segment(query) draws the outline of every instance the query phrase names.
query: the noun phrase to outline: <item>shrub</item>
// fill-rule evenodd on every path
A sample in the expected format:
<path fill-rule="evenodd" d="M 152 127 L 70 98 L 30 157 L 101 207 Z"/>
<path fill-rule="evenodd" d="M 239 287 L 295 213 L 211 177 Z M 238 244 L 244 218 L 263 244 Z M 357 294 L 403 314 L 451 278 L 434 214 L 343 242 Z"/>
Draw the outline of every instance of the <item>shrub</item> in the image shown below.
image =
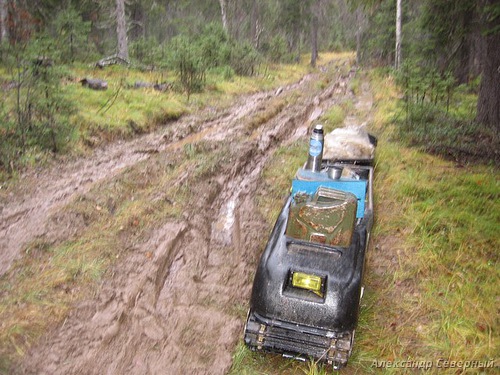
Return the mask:
<path fill-rule="evenodd" d="M 434 68 L 412 62 L 405 64 L 396 77 L 403 92 L 403 97 L 401 103 L 401 112 L 405 115 L 398 118 L 399 130 L 399 136 L 410 145 L 420 147 L 427 151 L 461 162 L 476 161 L 498 163 L 500 156 L 498 152 L 500 139 L 498 135 L 486 128 L 474 122 L 475 114 L 475 105 L 470 105 L 477 102 L 477 97 L 456 84 L 450 72 L 441 73 Z"/>
<path fill-rule="evenodd" d="M 250 76 L 255 73 L 256 67 L 260 60 L 259 56 L 257 52 L 250 43 L 246 42 L 242 42 L 234 45 L 231 52 L 231 66 L 238 75 Z"/>
<path fill-rule="evenodd" d="M 144 39 L 146 38 L 142 38 L 130 43 L 129 49 L 131 57 L 136 60 L 141 64 L 153 66 L 161 65 L 162 55 L 163 53 L 162 46 L 158 44 L 154 38 Z"/>
<path fill-rule="evenodd" d="M 60 11 L 57 15 L 52 24 L 52 36 L 57 45 L 57 47 L 60 52 L 60 57 L 62 62 L 73 62 L 76 60 L 85 60 L 88 56 L 90 44 L 88 38 L 91 28 L 91 21 L 84 21 L 74 6 L 70 4 L 68 7 Z"/>
<path fill-rule="evenodd" d="M 276 63 L 283 62 L 287 63 L 293 61 L 293 56 L 289 52 L 288 44 L 285 38 L 281 35 L 277 35 L 272 38 L 268 44 L 264 46 L 267 55 L 271 61 Z"/>
<path fill-rule="evenodd" d="M 228 37 L 225 31 L 220 25 L 213 23 L 207 25 L 195 39 L 195 43 L 199 45 L 199 49 L 201 54 L 201 58 L 203 59 L 206 66 L 211 68 L 229 65 L 231 56 L 231 45 Z"/>
<path fill-rule="evenodd" d="M 172 40 L 171 47 L 172 47 L 171 56 L 172 65 L 177 73 L 182 88 L 186 93 L 189 98 L 192 93 L 202 91 L 205 85 L 205 76 L 207 68 L 205 60 L 203 58 L 199 45 L 189 37 L 183 36 L 178 36 Z"/>
<path fill-rule="evenodd" d="M 0 166 L 4 171 L 12 172 L 25 155 L 37 150 L 42 151 L 58 152 L 65 147 L 73 130 L 68 117 L 73 113 L 74 106 L 67 98 L 61 83 L 62 77 L 67 75 L 66 71 L 54 63 L 54 59 L 58 56 L 58 51 L 54 40 L 45 36 L 40 36 L 27 45 L 19 46 L 13 50 L 9 62 L 13 77 L 14 88 L 5 95 L 0 112 L 1 121 L 0 128 L 1 139 Z"/>
<path fill-rule="evenodd" d="M 426 114 L 426 112 L 433 112 L 438 108 L 445 108 L 448 113 L 455 85 L 454 79 L 450 72 L 441 73 L 435 68 L 419 64 L 415 62 L 410 61 L 405 63 L 401 70 L 397 73 L 396 77 L 398 85 L 402 87 L 404 95 L 403 99 L 407 125 L 410 126 L 413 121 L 418 120 L 418 114 Z"/>
<path fill-rule="evenodd" d="M 2 171 L 7 174 L 13 173 L 14 167 L 14 163 L 16 159 L 17 150 L 16 147 L 16 139 L 14 125 L 9 117 L 8 113 L 6 112 L 4 102 L 0 102 L 0 181 L 2 181 L 3 175 Z"/>
<path fill-rule="evenodd" d="M 180 35 L 172 39 L 169 45 L 168 65 L 177 72 L 180 85 L 189 97 L 192 93 L 202 91 L 206 83 L 205 78 L 207 70 L 223 72 L 224 79 L 231 79 L 235 73 L 239 75 L 253 75 L 260 60 L 260 56 L 250 43 L 231 41 L 221 26 L 214 24 L 209 24 L 199 34 L 192 36 Z"/>

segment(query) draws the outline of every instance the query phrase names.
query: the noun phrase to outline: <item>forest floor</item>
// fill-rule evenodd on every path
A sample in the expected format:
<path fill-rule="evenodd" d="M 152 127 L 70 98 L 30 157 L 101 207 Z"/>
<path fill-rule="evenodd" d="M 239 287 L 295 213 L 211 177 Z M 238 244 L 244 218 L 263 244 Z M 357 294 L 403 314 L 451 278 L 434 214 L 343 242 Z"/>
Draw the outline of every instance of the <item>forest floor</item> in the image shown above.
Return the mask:
<path fill-rule="evenodd" d="M 141 374 L 154 373 L 177 374 L 225 374 L 231 367 L 234 350 L 241 336 L 254 273 L 258 259 L 272 226 L 258 206 L 257 198 L 267 195 L 261 174 L 277 149 L 299 141 L 305 144 L 311 124 L 333 105 L 349 100 L 355 104 L 358 115 L 369 116 L 371 97 L 356 98 L 349 85 L 356 72 L 344 59 L 279 90 L 245 95 L 225 109 L 207 108 L 173 122 L 153 133 L 131 140 L 114 143 L 85 158 L 55 161 L 54 165 L 26 173 L 18 182 L 0 189 L 0 272 L 2 285 L 38 284 L 46 279 L 49 286 L 41 292 L 17 297 L 16 308 L 5 313 L 14 318 L 16 314 L 33 314 L 17 336 L 11 332 L 8 340 L 18 353 L 4 347 L 0 355 L 18 358 L 6 364 L 9 372 L 27 374 Z M 6 286 L 0 295 L 5 300 L 16 293 Z M 46 324 L 32 322 L 37 317 L 47 320 Z M 283 202 L 275 201 L 278 211 Z"/>

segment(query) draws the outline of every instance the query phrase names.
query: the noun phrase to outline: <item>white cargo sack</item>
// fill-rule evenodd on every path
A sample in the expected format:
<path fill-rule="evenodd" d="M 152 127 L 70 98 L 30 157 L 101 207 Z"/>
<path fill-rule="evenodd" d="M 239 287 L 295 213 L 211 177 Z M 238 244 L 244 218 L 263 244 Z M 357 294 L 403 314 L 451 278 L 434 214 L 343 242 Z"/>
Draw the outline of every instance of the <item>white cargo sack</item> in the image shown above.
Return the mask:
<path fill-rule="evenodd" d="M 333 160 L 354 159 L 372 159 L 374 156 L 374 151 L 375 147 L 371 143 L 367 132 L 365 129 L 364 124 L 360 125 L 351 125 L 347 127 L 334 129 L 334 130 L 326 135 L 324 141 L 323 159 Z"/>

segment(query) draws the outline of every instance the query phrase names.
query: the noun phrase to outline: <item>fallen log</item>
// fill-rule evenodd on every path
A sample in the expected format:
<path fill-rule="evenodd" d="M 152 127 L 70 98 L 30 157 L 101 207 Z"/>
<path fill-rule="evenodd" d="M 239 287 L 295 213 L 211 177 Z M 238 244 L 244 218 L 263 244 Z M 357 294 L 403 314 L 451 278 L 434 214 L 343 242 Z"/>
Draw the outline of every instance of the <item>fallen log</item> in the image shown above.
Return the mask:
<path fill-rule="evenodd" d="M 136 81 L 133 86 L 134 89 L 147 88 L 152 88 L 154 86 L 153 83 L 146 82 L 140 81 Z"/>
<path fill-rule="evenodd" d="M 155 90 L 162 92 L 169 90 L 171 90 L 173 85 L 169 82 L 165 82 L 163 83 L 157 83 L 153 86 Z"/>
<path fill-rule="evenodd" d="M 100 60 L 93 65 L 96 67 L 102 69 L 107 66 L 119 64 L 127 66 L 129 66 L 131 62 L 117 55 L 113 55 L 108 57 L 107 57 Z"/>
<path fill-rule="evenodd" d="M 94 90 L 107 90 L 108 86 L 108 82 L 99 79 L 85 78 L 79 81 L 81 83 L 83 87 L 87 87 Z"/>
<path fill-rule="evenodd" d="M 149 82 L 140 81 L 136 81 L 133 85 L 128 85 L 129 90 L 130 89 L 137 89 L 152 88 L 157 91 L 164 92 L 168 90 L 171 90 L 173 85 L 171 82 L 155 83 L 154 84 Z"/>

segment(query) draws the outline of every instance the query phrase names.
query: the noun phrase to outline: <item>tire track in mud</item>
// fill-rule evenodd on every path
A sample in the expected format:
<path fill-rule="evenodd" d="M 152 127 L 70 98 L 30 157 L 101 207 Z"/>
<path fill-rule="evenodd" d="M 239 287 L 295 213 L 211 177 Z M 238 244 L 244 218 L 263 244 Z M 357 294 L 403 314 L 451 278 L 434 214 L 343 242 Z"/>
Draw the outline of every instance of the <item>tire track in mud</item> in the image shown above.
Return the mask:
<path fill-rule="evenodd" d="M 83 302 L 72 311 L 62 326 L 44 338 L 27 356 L 19 368 L 20 373 L 35 374 L 149 374 L 163 373 L 225 374 L 231 366 L 231 356 L 242 329 L 241 310 L 246 309 L 251 283 L 264 233 L 268 234 L 270 229 L 258 212 L 253 196 L 259 185 L 261 172 L 276 148 L 306 135 L 309 124 L 336 100 L 347 95 L 347 83 L 353 74 L 352 70 L 348 76 L 340 77 L 314 96 L 303 96 L 300 101 L 289 105 L 254 131 L 254 136 L 245 136 L 243 116 L 252 116 L 258 105 L 249 106 L 247 112 L 227 115 L 201 126 L 199 130 L 205 140 L 215 139 L 230 144 L 235 156 L 233 162 L 191 187 L 197 194 L 197 201 L 188 206 L 182 221 L 166 223 L 151 233 L 150 239 L 116 265 L 112 277 L 105 281 L 96 299 Z M 312 91 L 313 81 L 312 76 L 288 88 L 288 92 L 305 89 L 304 85 L 311 83 L 307 89 Z M 176 148 L 175 144 L 153 144 L 161 151 Z M 269 98 L 273 94 L 261 94 L 259 102 Z M 144 260 L 146 250 L 152 254 L 151 259 Z M 193 134 L 186 141 L 196 140 L 199 135 Z"/>
<path fill-rule="evenodd" d="M 247 115 L 273 94 L 268 92 L 250 95 L 239 99 L 231 108 L 213 113 L 208 109 L 199 114 L 189 115 L 175 123 L 175 131 L 172 126 L 129 141 L 121 141 L 102 149 L 96 150 L 91 156 L 71 162 L 55 161 L 55 167 L 42 171 L 32 171 L 23 176 L 16 187 L 17 191 L 0 191 L 0 276 L 6 273 L 14 261 L 22 255 L 22 251 L 34 240 L 42 238 L 46 241 L 53 242 L 77 233 L 79 228 L 72 228 L 61 232 L 61 227 L 52 228 L 51 221 L 53 215 L 76 196 L 84 194 L 100 181 L 112 178 L 126 168 L 149 158 L 150 154 L 164 151 L 173 144 L 182 144 L 190 140 L 179 141 L 185 136 L 192 133 L 201 135 L 212 132 Z"/>

